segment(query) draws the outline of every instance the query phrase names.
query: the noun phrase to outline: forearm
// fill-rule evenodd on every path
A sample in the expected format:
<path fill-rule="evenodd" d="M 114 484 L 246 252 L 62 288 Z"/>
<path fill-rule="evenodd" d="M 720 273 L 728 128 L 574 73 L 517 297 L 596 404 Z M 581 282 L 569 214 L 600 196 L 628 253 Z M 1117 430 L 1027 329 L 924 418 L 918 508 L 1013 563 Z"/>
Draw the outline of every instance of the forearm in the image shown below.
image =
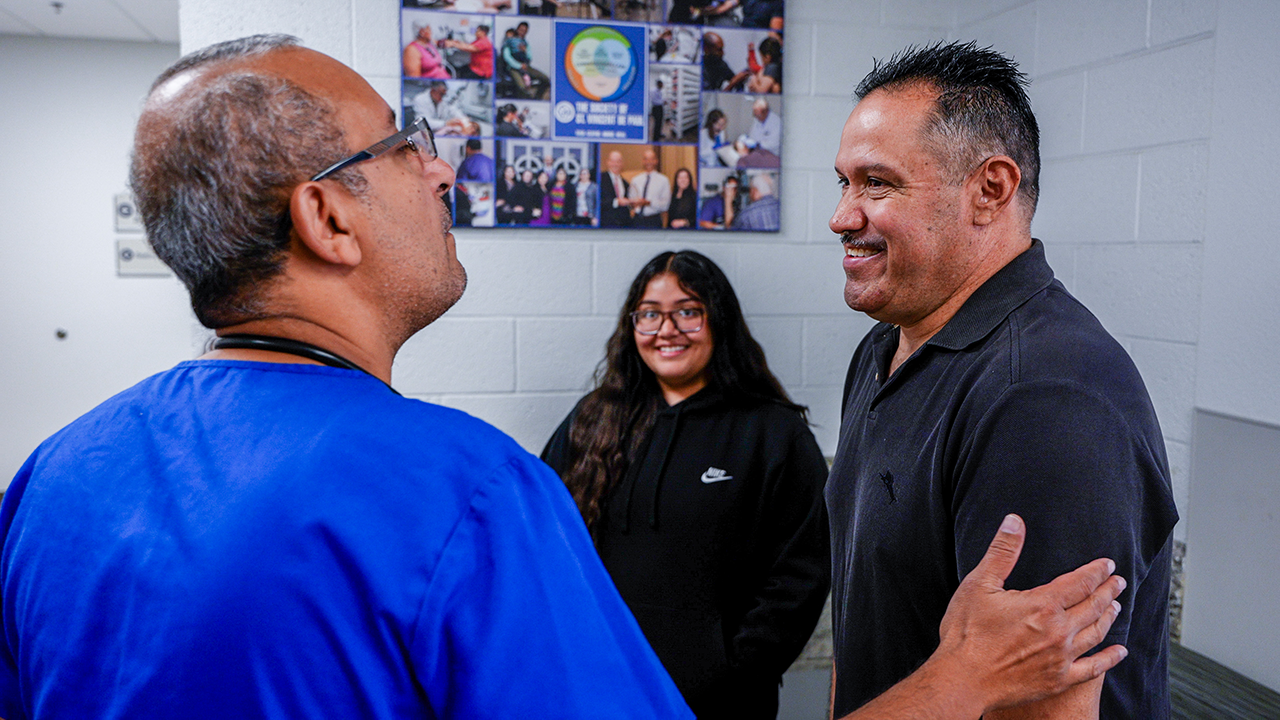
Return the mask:
<path fill-rule="evenodd" d="M 1074 687 L 1062 693 L 1040 701 L 997 710 L 990 710 L 983 716 L 988 720 L 1097 720 L 1099 713 L 1099 703 L 1105 675 Z"/>
<path fill-rule="evenodd" d="M 915 720 L 976 720 L 981 717 L 985 708 L 981 699 L 971 686 L 962 680 L 968 673 L 966 668 L 958 665 L 952 658 L 935 656 L 926 661 L 918 670 L 858 710 L 839 720 L 899 720 L 906 717 Z M 834 709 L 834 687 L 831 703 Z M 833 685 L 836 674 L 833 668 Z"/>

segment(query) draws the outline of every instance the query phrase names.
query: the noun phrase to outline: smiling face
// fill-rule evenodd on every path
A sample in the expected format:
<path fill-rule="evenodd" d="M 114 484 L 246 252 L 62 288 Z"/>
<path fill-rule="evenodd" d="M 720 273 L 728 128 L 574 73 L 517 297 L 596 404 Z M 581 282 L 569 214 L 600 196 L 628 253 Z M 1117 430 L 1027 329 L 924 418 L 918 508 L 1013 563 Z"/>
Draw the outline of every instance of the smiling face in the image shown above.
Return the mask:
<path fill-rule="evenodd" d="M 689 188 L 692 184 L 692 178 L 689 170 L 682 168 L 676 172 L 675 185 L 677 190 L 684 190 Z"/>
<path fill-rule="evenodd" d="M 643 335 L 633 330 L 636 347 L 643 362 L 653 372 L 668 403 L 673 405 L 701 390 L 708 382 L 708 369 L 714 346 L 705 314 L 702 328 L 696 332 L 681 333 L 670 318 L 664 318 L 657 335 Z M 667 272 L 654 276 L 647 285 L 639 303 L 633 310 L 653 310 L 669 312 L 684 308 L 703 308 L 702 302 L 682 287 L 674 274 Z"/>
<path fill-rule="evenodd" d="M 930 88 L 918 86 L 889 92 L 882 89 L 871 92 L 857 105 L 844 126 L 835 165 L 842 195 L 830 222 L 831 231 L 840 234 L 846 253 L 843 264 L 846 277 L 845 298 L 848 305 L 878 320 L 910 328 L 926 322 L 941 309 L 944 315 L 964 286 L 972 279 L 982 259 L 965 216 L 965 182 L 954 177 L 924 142 L 924 130 L 937 93 Z"/>

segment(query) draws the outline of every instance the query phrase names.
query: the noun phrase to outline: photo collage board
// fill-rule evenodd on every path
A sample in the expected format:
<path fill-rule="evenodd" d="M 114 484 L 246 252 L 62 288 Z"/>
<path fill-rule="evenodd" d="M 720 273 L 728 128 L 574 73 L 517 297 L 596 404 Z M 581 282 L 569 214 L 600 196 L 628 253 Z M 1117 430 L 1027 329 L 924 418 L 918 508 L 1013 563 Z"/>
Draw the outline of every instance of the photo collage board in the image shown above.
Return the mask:
<path fill-rule="evenodd" d="M 432 129 L 440 157 L 456 170 L 457 182 L 450 195 L 457 227 L 553 227 L 773 231 L 779 230 L 782 111 L 783 0 L 401 0 L 402 123 L 424 118 Z"/>

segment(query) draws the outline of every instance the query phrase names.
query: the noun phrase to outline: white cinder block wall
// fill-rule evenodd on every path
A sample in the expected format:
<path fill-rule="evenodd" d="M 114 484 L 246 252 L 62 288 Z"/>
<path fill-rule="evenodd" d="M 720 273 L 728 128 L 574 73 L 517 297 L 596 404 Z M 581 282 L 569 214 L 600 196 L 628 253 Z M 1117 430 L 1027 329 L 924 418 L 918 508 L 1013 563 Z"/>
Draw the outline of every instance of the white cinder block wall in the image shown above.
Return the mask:
<path fill-rule="evenodd" d="M 1158 413 L 1169 456 L 1177 505 L 1186 515 L 1196 364 L 1202 253 L 1204 234 L 1216 7 L 1213 2 L 1177 2 L 1165 0 L 1093 0 L 1014 2 L 961 2 L 958 8 L 956 37 L 990 43 L 1014 56 L 1033 80 L 1031 93 L 1042 133 L 1042 194 L 1032 230 L 1044 241 L 1055 273 L 1123 344 L 1139 367 Z M 1185 523 L 1179 523 L 1174 536 L 1185 541 Z"/>
<path fill-rule="evenodd" d="M 1280 255 L 1276 192 L 1280 152 L 1274 128 L 1280 113 L 1280 5 L 1266 0 L 962 0 L 956 7 L 956 37 L 987 42 L 1014 54 L 1034 79 L 1032 94 L 1042 131 L 1043 177 L 1041 203 L 1033 229 L 1045 242 L 1055 272 L 1126 346 L 1142 373 L 1158 413 L 1169 454 L 1181 522 L 1173 535 L 1186 544 L 1183 643 L 1256 680 L 1280 689 L 1277 664 L 1280 563 L 1274 551 L 1280 537 L 1274 497 L 1280 470 L 1274 463 L 1274 442 L 1280 435 Z M 1215 415 L 1214 432 L 1192 432 L 1195 413 Z M 1222 427 L 1235 427 L 1235 435 L 1224 438 Z M 1191 478 L 1193 448 L 1198 475 Z"/>
<path fill-rule="evenodd" d="M 848 310 L 842 299 L 841 251 L 826 224 L 837 196 L 832 165 L 840 128 L 850 109 L 853 84 L 871 68 L 871 59 L 910 43 L 945 39 L 954 22 L 949 3 L 828 0 L 790 0 L 785 48 L 784 163 L 782 174 L 783 232 L 776 234 L 726 234 L 659 232 L 596 232 L 459 229 L 458 252 L 469 275 L 468 291 L 456 308 L 408 342 L 394 368 L 394 385 L 406 394 L 457 407 L 489 420 L 535 453 L 588 386 L 630 280 L 648 258 L 667 249 L 695 248 L 713 258 L 733 281 L 756 336 L 766 349 L 772 368 L 798 401 L 810 406 L 824 452 L 834 451 L 844 370 L 855 344 L 872 323 Z M 393 0 L 317 0 L 305 4 L 235 0 L 184 0 L 181 5 L 181 34 L 184 53 L 220 40 L 257 32 L 287 32 L 300 36 L 308 45 L 353 65 L 397 109 L 399 86 L 398 3 Z"/>

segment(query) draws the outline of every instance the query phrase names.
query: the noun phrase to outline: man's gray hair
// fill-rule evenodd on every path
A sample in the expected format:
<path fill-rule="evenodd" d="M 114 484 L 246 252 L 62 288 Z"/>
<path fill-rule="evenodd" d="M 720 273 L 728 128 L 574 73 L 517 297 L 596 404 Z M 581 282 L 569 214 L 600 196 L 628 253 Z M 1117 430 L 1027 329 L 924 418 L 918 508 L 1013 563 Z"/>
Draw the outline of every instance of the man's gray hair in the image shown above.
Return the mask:
<path fill-rule="evenodd" d="M 187 287 L 197 319 L 207 327 L 218 328 L 260 317 L 264 310 L 260 292 L 265 282 L 281 273 L 291 234 L 289 203 L 293 187 L 349 153 L 332 103 L 281 77 L 245 69 L 234 69 L 191 90 L 192 97 L 177 100 L 173 114 L 162 119 L 163 127 L 138 128 L 129 178 L 152 248 Z M 181 58 L 154 82 L 152 92 L 181 72 L 297 46 L 298 39 L 285 35 L 257 35 L 214 45 Z M 353 168 L 334 177 L 357 196 L 366 188 L 363 176 Z"/>
<path fill-rule="evenodd" d="M 775 189 L 773 179 L 769 173 L 759 173 L 752 176 L 750 187 L 758 192 L 761 197 L 774 195 Z"/>

